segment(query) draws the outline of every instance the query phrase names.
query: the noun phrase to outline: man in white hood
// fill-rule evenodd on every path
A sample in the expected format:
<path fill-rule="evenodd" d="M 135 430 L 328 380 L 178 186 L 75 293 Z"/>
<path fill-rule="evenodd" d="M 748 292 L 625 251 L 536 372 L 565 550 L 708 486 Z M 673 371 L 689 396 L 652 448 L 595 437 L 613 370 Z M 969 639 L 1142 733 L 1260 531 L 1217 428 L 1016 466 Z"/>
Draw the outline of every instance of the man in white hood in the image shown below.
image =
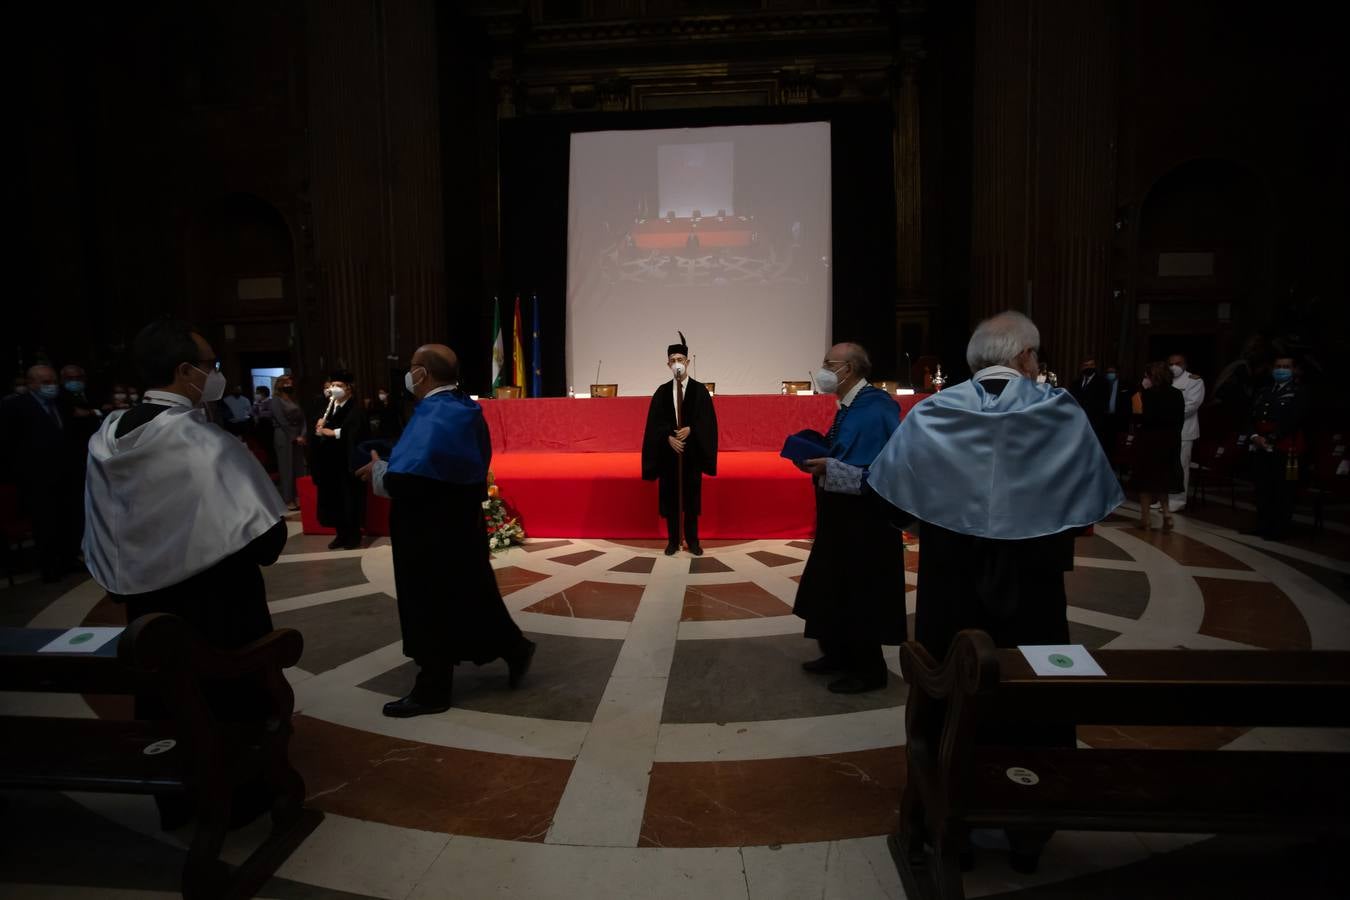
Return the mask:
<path fill-rule="evenodd" d="M 271 630 L 260 566 L 274 563 L 287 538 L 284 504 L 259 463 L 243 444 L 209 421 L 201 405 L 219 399 L 225 383 L 208 342 L 183 322 L 163 321 L 146 326 L 135 339 L 133 355 L 149 388 L 140 406 L 111 413 L 91 442 L 85 497 L 86 523 L 83 545 L 87 565 L 95 580 L 127 608 L 129 620 L 151 612 L 170 612 L 189 621 L 208 645 L 238 647 Z"/>
<path fill-rule="evenodd" d="M 225 385 L 209 343 L 184 322 L 160 321 L 143 328 L 134 341 L 133 356 L 148 389 L 140 406 L 112 412 L 90 442 L 85 498 L 86 523 L 83 541 L 86 564 L 95 581 L 126 607 L 128 622 L 153 611 L 171 613 L 187 620 L 207 645 L 236 649 L 272 631 L 261 567 L 275 562 L 287 539 L 284 503 L 259 463 L 241 442 L 208 420 L 202 405 L 220 399 Z M 207 698 L 216 714 L 227 720 L 265 719 L 272 709 L 256 684 L 231 682 L 214 685 Z M 137 696 L 137 717 L 158 717 L 166 714 L 156 696 Z M 175 815 L 162 803 L 166 823 Z"/>

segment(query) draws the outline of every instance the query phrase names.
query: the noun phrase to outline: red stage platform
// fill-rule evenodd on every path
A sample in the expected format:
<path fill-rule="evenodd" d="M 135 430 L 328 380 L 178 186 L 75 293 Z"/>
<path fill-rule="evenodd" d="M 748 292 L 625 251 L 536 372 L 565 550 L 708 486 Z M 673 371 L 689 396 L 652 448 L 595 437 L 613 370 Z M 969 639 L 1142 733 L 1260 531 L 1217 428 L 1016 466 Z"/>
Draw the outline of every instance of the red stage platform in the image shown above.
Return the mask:
<path fill-rule="evenodd" d="M 656 483 L 641 481 L 639 449 L 649 401 L 648 396 L 599 399 L 548 398 L 481 402 L 494 445 L 493 470 L 502 495 L 519 513 L 529 537 L 664 538 L 664 524 L 657 513 Z M 827 431 L 835 410 L 833 396 L 725 395 L 716 398 L 720 447 L 718 477 L 704 479 L 700 534 L 706 538 L 798 538 L 810 536 L 815 522 L 811 481 L 777 453 L 787 435 L 806 428 Z M 305 533 L 332 533 L 319 527 L 315 516 L 313 486 L 302 478 L 300 495 Z M 367 533 L 387 534 L 387 503 L 372 496 L 367 515 Z M 897 397 L 902 414 L 927 395 Z"/>

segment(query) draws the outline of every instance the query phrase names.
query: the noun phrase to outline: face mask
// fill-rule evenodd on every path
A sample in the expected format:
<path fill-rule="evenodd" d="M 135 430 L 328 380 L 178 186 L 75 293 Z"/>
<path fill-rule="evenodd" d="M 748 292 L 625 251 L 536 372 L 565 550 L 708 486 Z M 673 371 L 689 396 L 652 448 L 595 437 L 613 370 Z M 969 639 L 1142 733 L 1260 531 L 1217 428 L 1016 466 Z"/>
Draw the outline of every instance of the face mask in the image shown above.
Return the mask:
<path fill-rule="evenodd" d="M 204 372 L 195 366 L 192 367 L 207 376 L 201 391 L 201 400 L 204 404 L 218 401 L 223 397 L 226 386 L 225 376 L 219 371 Z"/>
<path fill-rule="evenodd" d="M 129 401 L 132 403 L 137 403 L 140 399 L 140 395 L 136 393 L 129 394 Z"/>
<path fill-rule="evenodd" d="M 1082 374 L 1085 376 L 1092 376 L 1096 374 L 1097 370 L 1095 367 L 1089 367 L 1082 369 Z"/>
<path fill-rule="evenodd" d="M 410 368 L 405 374 L 404 385 L 408 393 L 415 395 L 415 387 L 417 383 L 413 377 L 412 371 Z"/>
<path fill-rule="evenodd" d="M 839 385 L 839 379 L 837 373 L 825 368 L 820 368 L 814 375 L 817 391 L 823 394 L 831 394 L 835 393 Z"/>
<path fill-rule="evenodd" d="M 669 366 L 676 377 L 683 377 L 687 370 L 685 364 L 679 362 L 675 362 Z"/>
<path fill-rule="evenodd" d="M 1283 383 L 1291 380 L 1293 373 L 1291 369 L 1287 368 L 1276 368 L 1272 370 L 1272 378 L 1278 383 Z"/>
<path fill-rule="evenodd" d="M 333 400 L 340 403 L 345 399 L 346 393 L 344 389 L 337 387 L 331 388 L 331 395 Z"/>
<path fill-rule="evenodd" d="M 128 395 L 124 393 L 114 393 L 111 398 L 116 402 L 126 402 L 128 398 Z"/>
<path fill-rule="evenodd" d="M 1046 374 L 1038 374 L 1036 377 L 1036 381 L 1038 384 L 1042 384 L 1046 383 L 1047 379 Z"/>
<path fill-rule="evenodd" d="M 1141 387 L 1146 390 L 1151 388 L 1152 384 L 1151 379 L 1146 377 L 1141 380 Z"/>
<path fill-rule="evenodd" d="M 1185 371 L 1183 367 L 1178 365 L 1172 365 L 1168 367 L 1174 378 L 1179 378 Z"/>
<path fill-rule="evenodd" d="M 78 380 L 69 380 L 64 383 L 64 387 L 67 392 L 74 394 L 78 394 L 83 392 L 85 388 L 85 382 Z"/>
<path fill-rule="evenodd" d="M 381 391 L 378 395 L 380 402 L 384 403 L 388 401 L 389 395 L 385 392 Z"/>
<path fill-rule="evenodd" d="M 42 384 L 37 387 L 37 391 L 38 395 L 47 400 L 53 400 L 58 396 L 59 392 L 58 386 L 54 384 Z"/>
<path fill-rule="evenodd" d="M 1105 376 L 1106 380 L 1110 382 L 1115 382 L 1117 379 L 1117 373 L 1113 372 L 1107 372 Z"/>

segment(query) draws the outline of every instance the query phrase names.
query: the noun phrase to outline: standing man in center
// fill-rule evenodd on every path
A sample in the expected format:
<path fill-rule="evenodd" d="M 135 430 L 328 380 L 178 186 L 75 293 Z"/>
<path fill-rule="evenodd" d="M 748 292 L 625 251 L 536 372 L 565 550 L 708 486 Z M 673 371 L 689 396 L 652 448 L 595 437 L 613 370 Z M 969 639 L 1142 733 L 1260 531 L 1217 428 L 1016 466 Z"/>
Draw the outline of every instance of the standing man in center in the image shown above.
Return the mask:
<path fill-rule="evenodd" d="M 890 394 L 867 383 L 871 362 L 863 346 L 845 342 L 831 347 L 814 379 L 820 393 L 834 394 L 839 407 L 825 440 L 828 456 L 799 463 L 799 467 L 813 476 L 817 512 L 814 544 L 800 580 L 793 613 L 806 620 L 805 637 L 818 640 L 822 656 L 802 665 L 808 673 L 840 675 L 828 685 L 833 693 L 855 694 L 885 688 L 889 681 L 881 645 L 903 643 L 906 635 L 903 535 L 860 496 L 858 482 L 899 426 L 899 406 Z M 847 471 L 830 463 L 844 462 Z"/>
<path fill-rule="evenodd" d="M 716 476 L 718 429 L 712 398 L 704 385 L 688 376 L 688 348 L 682 333 L 679 342 L 668 346 L 668 363 L 673 379 L 657 388 L 650 403 L 642 447 L 642 476 L 644 480 L 659 480 L 659 513 L 667 522 L 668 543 L 664 554 L 673 556 L 680 548 L 680 513 L 684 516 L 684 533 L 690 554 L 702 556 L 698 533 L 698 520 L 701 510 L 701 475 Z M 683 507 L 681 511 L 680 484 L 683 478 Z"/>
<path fill-rule="evenodd" d="M 316 423 L 313 474 L 318 492 L 318 513 L 321 524 L 335 528 L 336 534 L 328 549 L 358 549 L 361 544 L 361 529 L 365 512 L 365 486 L 352 473 L 354 451 L 368 436 L 364 412 L 352 396 L 354 377 L 347 371 L 337 371 L 331 377 L 328 410 Z"/>
<path fill-rule="evenodd" d="M 430 343 L 416 349 L 404 384 L 419 402 L 386 463 L 372 450 L 371 462 L 357 471 L 358 478 L 371 481 L 375 493 L 391 499 L 390 526 L 397 601 L 405 654 L 420 667 L 410 695 L 384 705 L 385 716 L 403 718 L 442 712 L 450 707 L 454 666 L 465 660 L 481 665 L 502 657 L 508 663 L 510 688 L 517 687 L 532 661 L 536 645 L 522 635 L 504 604 L 492 568 L 482 505 L 485 500 L 492 445 L 480 405 L 459 390 L 459 363 L 450 347 Z"/>

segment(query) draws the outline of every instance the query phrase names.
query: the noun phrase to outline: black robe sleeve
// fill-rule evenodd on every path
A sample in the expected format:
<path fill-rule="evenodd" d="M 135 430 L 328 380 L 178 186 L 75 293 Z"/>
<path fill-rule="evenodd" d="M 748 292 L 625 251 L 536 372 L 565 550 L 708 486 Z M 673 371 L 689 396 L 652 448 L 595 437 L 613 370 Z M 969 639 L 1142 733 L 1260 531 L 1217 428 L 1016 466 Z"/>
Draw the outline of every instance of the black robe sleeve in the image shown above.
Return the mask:
<path fill-rule="evenodd" d="M 690 380 L 685 397 L 685 422 L 690 428 L 690 441 L 685 451 L 697 454 L 698 468 L 706 475 L 715 476 L 718 450 L 718 426 L 713 401 L 706 388 L 702 383 Z"/>
<path fill-rule="evenodd" d="M 657 388 L 651 399 L 643 437 L 641 459 L 643 480 L 656 480 L 660 475 L 666 454 L 672 453 L 667 438 L 674 432 L 674 414 L 671 382 Z"/>

